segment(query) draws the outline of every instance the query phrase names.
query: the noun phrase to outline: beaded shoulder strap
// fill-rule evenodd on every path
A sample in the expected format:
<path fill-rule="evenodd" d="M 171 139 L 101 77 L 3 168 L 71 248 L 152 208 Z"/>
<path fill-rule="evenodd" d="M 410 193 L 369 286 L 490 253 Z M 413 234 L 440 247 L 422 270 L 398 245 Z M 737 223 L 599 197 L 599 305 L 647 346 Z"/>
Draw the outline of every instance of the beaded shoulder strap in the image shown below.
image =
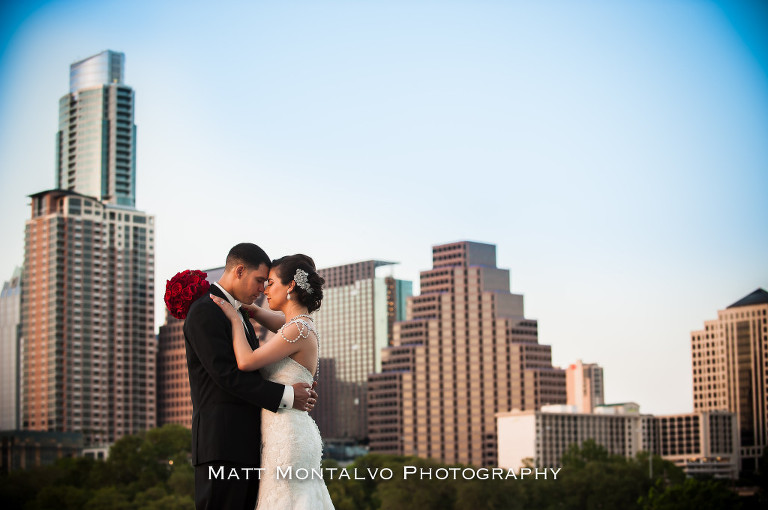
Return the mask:
<path fill-rule="evenodd" d="M 311 317 L 302 314 L 295 317 L 283 325 L 279 330 L 279 332 L 284 340 L 290 343 L 294 343 L 303 338 L 308 338 L 310 332 L 314 332 L 317 340 L 317 367 L 314 376 L 315 381 L 319 379 L 320 357 L 320 341 L 319 334 L 311 322 L 303 319 L 302 317 L 306 317 L 311 320 Z M 292 340 L 286 337 L 283 331 L 284 328 L 291 324 L 296 324 L 298 329 L 298 336 Z"/>

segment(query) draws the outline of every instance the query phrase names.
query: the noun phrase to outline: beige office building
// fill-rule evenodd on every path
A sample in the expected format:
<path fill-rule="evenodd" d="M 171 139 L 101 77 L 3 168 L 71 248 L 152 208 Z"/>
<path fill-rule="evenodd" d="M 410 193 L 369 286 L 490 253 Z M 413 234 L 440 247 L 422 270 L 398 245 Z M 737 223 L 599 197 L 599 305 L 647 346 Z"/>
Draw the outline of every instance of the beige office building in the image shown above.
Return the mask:
<path fill-rule="evenodd" d="M 586 364 L 579 360 L 569 366 L 566 370 L 566 382 L 567 404 L 571 406 L 575 406 L 578 412 L 587 413 L 591 413 L 595 407 L 604 403 L 604 399 L 603 368 L 594 363 Z"/>
<path fill-rule="evenodd" d="M 740 448 L 741 470 L 750 472 L 758 469 L 759 459 L 768 443 L 768 391 L 768 292 L 760 288 L 720 312 L 716 320 L 706 321 L 702 330 L 691 332 L 694 411 L 712 411 L 723 410 L 735 413 L 738 421 Z"/>
<path fill-rule="evenodd" d="M 641 414 L 637 403 L 596 406 L 594 413 L 580 413 L 572 406 L 547 406 L 539 411 L 516 411 L 498 414 L 499 466 L 518 470 L 527 464 L 540 468 L 560 467 L 562 456 L 572 444 L 581 445 L 587 440 L 594 440 L 611 454 L 632 458 L 642 451 L 649 451 L 675 463 L 691 476 L 712 476 L 720 478 L 738 478 L 738 435 L 736 431 L 736 418 L 734 414 L 720 411 L 660 416 Z"/>
<path fill-rule="evenodd" d="M 371 451 L 434 458 L 445 462 L 489 466 L 497 463 L 496 413 L 514 409 L 535 410 L 546 404 L 565 404 L 565 372 L 551 365 L 551 347 L 538 344 L 537 322 L 524 317 L 523 296 L 510 293 L 509 270 L 496 268 L 496 250 L 494 245 L 464 241 L 433 247 L 433 269 L 421 272 L 421 295 L 409 298 L 406 307 L 407 320 L 394 324 L 393 345 L 382 351 L 382 373 L 369 375 L 369 430 Z"/>
<path fill-rule="evenodd" d="M 19 331 L 21 308 L 21 269 L 16 267 L 9 281 L 4 282 L 0 294 L 0 430 L 19 430 L 19 377 L 20 373 L 19 344 L 20 338 Z"/>
<path fill-rule="evenodd" d="M 642 450 L 648 450 L 651 444 L 653 424 L 651 415 L 641 415 L 637 404 L 633 403 L 597 406 L 594 413 L 579 413 L 574 406 L 546 406 L 540 410 L 515 411 L 498 414 L 498 452 L 499 466 L 519 470 L 526 462 L 538 467 L 559 467 L 562 456 L 572 444 L 580 445 L 589 438 L 605 447 L 610 454 L 632 457 Z"/>
<path fill-rule="evenodd" d="M 707 411 L 702 412 L 672 415 L 656 416 L 654 419 L 659 440 L 658 447 L 654 452 L 684 469 L 687 475 L 696 476 L 737 479 L 739 470 L 739 437 L 736 414 L 722 411 Z"/>

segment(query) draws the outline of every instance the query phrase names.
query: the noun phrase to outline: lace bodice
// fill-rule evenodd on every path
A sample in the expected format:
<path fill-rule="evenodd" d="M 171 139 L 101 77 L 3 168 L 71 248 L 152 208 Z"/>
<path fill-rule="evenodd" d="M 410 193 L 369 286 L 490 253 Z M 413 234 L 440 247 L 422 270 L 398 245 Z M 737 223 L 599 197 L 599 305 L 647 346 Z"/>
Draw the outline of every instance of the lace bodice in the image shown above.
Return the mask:
<path fill-rule="evenodd" d="M 313 380 L 313 376 L 306 367 L 289 357 L 288 357 L 266 366 L 261 369 L 261 375 L 265 378 L 280 384 L 291 385 L 301 382 L 312 384 Z M 281 341 L 277 337 L 270 341 Z"/>

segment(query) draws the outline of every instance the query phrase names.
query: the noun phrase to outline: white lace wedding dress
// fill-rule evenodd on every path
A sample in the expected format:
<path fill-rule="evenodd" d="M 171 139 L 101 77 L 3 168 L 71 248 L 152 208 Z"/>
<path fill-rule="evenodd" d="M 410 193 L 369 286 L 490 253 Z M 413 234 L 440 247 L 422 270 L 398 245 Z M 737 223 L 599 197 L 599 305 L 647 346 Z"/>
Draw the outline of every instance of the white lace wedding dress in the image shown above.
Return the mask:
<path fill-rule="evenodd" d="M 257 510 L 328 510 L 334 508 L 323 478 L 317 476 L 321 469 L 322 443 L 319 430 L 313 418 L 305 412 L 293 409 L 280 409 L 276 414 L 262 409 L 262 468 L 257 506 Z M 291 385 L 300 382 L 312 383 L 314 377 L 305 367 L 289 357 L 261 368 L 261 373 L 267 379 L 286 385 Z M 290 469 L 290 479 L 287 475 L 278 479 L 278 466 L 284 474 Z M 270 341 L 279 341 L 277 336 Z"/>

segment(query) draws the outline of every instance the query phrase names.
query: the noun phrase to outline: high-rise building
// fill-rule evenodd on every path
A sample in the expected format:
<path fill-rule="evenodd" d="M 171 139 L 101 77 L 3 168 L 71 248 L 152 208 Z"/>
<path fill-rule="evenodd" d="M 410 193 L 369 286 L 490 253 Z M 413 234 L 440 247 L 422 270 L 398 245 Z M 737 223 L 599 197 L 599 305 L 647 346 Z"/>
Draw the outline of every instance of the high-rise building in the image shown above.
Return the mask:
<path fill-rule="evenodd" d="M 19 349 L 20 333 L 19 329 L 20 319 L 21 289 L 21 268 L 15 268 L 10 280 L 4 283 L 0 295 L 0 430 L 14 430 L 19 429 Z"/>
<path fill-rule="evenodd" d="M 82 433 L 86 448 L 111 443 L 122 436 L 156 426 L 156 342 L 154 331 L 154 217 L 133 208 L 135 196 L 133 91 L 122 84 L 122 54 L 108 51 L 71 65 L 70 93 L 60 101 L 60 130 L 58 140 L 57 189 L 31 194 L 31 215 L 25 226 L 25 263 L 21 290 L 22 428 L 29 430 Z"/>
<path fill-rule="evenodd" d="M 726 410 L 736 414 L 738 420 L 741 464 L 741 471 L 755 472 L 758 468 L 758 462 L 768 443 L 768 293 L 762 289 L 757 290 L 719 312 L 716 320 L 705 321 L 703 330 L 691 332 L 694 411 L 707 411 Z"/>
<path fill-rule="evenodd" d="M 25 269 L 22 281 L 22 404 L 24 429 L 63 432 L 82 432 L 86 446 L 110 443 L 122 436 L 155 426 L 155 359 L 156 341 L 154 335 L 154 218 L 140 211 L 112 205 L 70 191 L 52 190 L 32 195 L 32 214 L 26 225 L 25 246 Z"/>
<path fill-rule="evenodd" d="M 537 322 L 524 316 L 523 295 L 510 293 L 510 271 L 496 267 L 495 245 L 472 242 L 457 242 L 433 247 L 433 269 L 421 272 L 421 295 L 407 299 L 407 320 L 395 323 L 393 345 L 384 349 L 382 355 L 382 373 L 369 375 L 369 431 L 371 451 L 434 458 L 446 462 L 490 466 L 496 464 L 497 452 L 496 413 L 515 409 L 535 410 L 546 404 L 566 404 L 565 372 L 551 365 L 551 347 L 538 343 Z"/>
<path fill-rule="evenodd" d="M 180 424 L 191 429 L 192 425 L 192 405 L 183 329 L 184 320 L 175 318 L 166 311 L 166 321 L 159 329 L 158 340 L 157 369 L 157 427 L 170 423 Z"/>
<path fill-rule="evenodd" d="M 384 275 L 377 276 L 377 269 L 392 263 L 369 260 L 318 270 L 319 274 L 325 279 L 322 307 L 314 314 L 320 337 L 320 356 L 319 387 L 321 396 L 312 414 L 323 436 L 327 441 L 346 440 L 355 443 L 365 443 L 368 435 L 367 406 L 367 380 L 369 373 L 381 372 L 381 350 L 391 344 L 393 324 L 397 321 L 405 318 L 404 300 L 412 294 L 412 283 Z"/>
<path fill-rule="evenodd" d="M 56 147 L 57 185 L 59 189 L 70 190 L 99 199 L 105 203 L 134 207 L 136 182 L 136 127 L 134 123 L 134 91 L 123 83 L 125 54 L 108 50 L 70 65 L 70 91 L 59 101 L 59 128 Z"/>
<path fill-rule="evenodd" d="M 570 365 L 566 370 L 566 382 L 567 404 L 571 406 L 575 406 L 578 412 L 587 413 L 591 413 L 595 406 L 604 404 L 603 368 L 596 364 L 585 364 L 579 359 L 577 362 Z"/>

